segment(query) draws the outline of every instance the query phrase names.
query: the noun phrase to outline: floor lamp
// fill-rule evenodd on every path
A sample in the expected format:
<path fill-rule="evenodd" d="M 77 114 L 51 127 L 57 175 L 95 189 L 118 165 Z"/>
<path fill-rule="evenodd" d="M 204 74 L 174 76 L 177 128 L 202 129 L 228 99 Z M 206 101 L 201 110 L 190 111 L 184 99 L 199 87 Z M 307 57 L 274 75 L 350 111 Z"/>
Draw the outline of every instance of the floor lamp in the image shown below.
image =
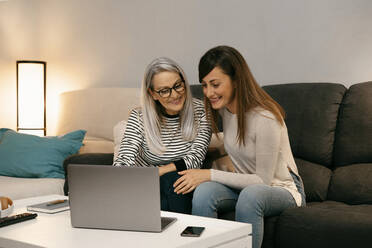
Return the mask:
<path fill-rule="evenodd" d="M 46 62 L 38 61 L 17 61 L 17 132 L 42 136 L 46 136 Z"/>

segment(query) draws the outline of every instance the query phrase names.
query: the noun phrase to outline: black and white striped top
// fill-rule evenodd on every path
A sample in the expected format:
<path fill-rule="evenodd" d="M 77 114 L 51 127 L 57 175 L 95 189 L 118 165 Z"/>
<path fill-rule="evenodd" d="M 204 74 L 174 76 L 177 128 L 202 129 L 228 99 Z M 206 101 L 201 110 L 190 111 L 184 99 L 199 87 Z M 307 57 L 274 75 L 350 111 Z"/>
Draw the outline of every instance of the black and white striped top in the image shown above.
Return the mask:
<path fill-rule="evenodd" d="M 180 127 L 180 118 L 178 115 L 174 116 L 163 116 L 163 122 L 160 131 L 163 145 L 167 150 L 161 155 L 152 153 L 147 144 L 145 136 L 142 112 L 140 109 L 133 109 L 129 117 L 122 142 L 121 143 L 117 158 L 114 162 L 113 166 L 130 166 L 149 167 L 170 164 L 172 161 L 176 166 L 178 171 L 190 169 L 200 168 L 205 157 L 211 136 L 211 129 L 206 117 L 203 102 L 197 99 L 193 99 L 194 112 L 194 116 L 197 126 L 197 135 L 193 141 L 186 141 L 183 139 Z"/>

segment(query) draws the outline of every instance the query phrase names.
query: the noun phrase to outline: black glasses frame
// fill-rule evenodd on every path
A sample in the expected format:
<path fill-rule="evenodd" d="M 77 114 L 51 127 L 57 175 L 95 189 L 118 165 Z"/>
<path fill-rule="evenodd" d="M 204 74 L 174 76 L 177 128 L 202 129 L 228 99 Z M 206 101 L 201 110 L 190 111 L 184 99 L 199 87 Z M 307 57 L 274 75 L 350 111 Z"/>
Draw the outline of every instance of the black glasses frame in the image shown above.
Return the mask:
<path fill-rule="evenodd" d="M 177 82 L 172 86 L 174 87 L 168 88 L 168 87 L 157 91 L 155 90 L 152 91 L 156 92 L 160 97 L 165 98 L 169 98 L 172 94 L 172 90 L 175 90 L 177 93 L 181 93 L 185 91 L 185 82 L 182 80 Z M 177 89 L 179 90 L 176 89 L 176 85 L 177 87 L 179 83 L 180 84 L 183 86 Z M 162 93 L 164 94 L 160 93 L 165 90 L 168 90 L 167 93 Z"/>

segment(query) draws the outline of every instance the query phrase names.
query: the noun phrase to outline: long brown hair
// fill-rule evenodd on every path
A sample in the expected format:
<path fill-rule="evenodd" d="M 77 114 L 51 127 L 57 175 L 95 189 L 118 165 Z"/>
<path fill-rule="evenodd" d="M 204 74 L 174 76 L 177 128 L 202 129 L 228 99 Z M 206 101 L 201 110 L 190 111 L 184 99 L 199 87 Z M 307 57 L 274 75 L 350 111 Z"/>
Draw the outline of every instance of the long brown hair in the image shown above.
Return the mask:
<path fill-rule="evenodd" d="M 237 138 L 239 145 L 245 145 L 246 121 L 245 114 L 254 108 L 259 106 L 266 110 L 270 111 L 282 126 L 284 122 L 285 113 L 282 107 L 274 100 L 258 85 L 242 55 L 235 49 L 228 46 L 218 46 L 211 49 L 204 54 L 200 60 L 199 65 L 199 79 L 200 84 L 205 76 L 206 76 L 216 67 L 220 68 L 225 74 L 229 76 L 234 86 L 234 97 L 237 98 L 237 117 L 238 127 Z M 218 115 L 218 111 L 212 108 L 209 100 L 204 96 L 205 105 L 208 118 L 211 123 L 213 132 L 218 133 L 217 123 Z"/>

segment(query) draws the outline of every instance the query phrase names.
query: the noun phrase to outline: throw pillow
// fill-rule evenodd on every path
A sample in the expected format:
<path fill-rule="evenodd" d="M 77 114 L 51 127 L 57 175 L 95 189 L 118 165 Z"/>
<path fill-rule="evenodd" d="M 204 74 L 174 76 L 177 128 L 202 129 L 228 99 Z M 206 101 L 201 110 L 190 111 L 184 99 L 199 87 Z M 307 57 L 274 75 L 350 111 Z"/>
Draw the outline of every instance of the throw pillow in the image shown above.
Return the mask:
<path fill-rule="evenodd" d="M 124 136 L 125 131 L 127 123 L 127 122 L 128 121 L 122 120 L 114 126 L 113 132 L 114 140 L 114 161 L 115 161 L 119 151 L 121 142 Z"/>
<path fill-rule="evenodd" d="M 62 139 L 72 140 L 80 142 L 82 142 L 85 136 L 86 132 L 85 130 L 75 130 L 77 131 L 73 131 L 61 136 L 58 137 Z"/>
<path fill-rule="evenodd" d="M 41 137 L 33 135 L 18 133 L 12 130 L 7 130 L 3 135 L 0 144 L 0 175 L 7 176 L 27 178 L 64 178 L 63 162 L 65 158 L 78 152 L 82 145 L 82 141 L 85 135 L 86 131 L 82 130 L 75 131 L 59 137 Z"/>
<path fill-rule="evenodd" d="M 11 129 L 5 128 L 1 128 L 0 131 L 0 143 L 2 138 L 2 137 L 5 132 Z"/>

